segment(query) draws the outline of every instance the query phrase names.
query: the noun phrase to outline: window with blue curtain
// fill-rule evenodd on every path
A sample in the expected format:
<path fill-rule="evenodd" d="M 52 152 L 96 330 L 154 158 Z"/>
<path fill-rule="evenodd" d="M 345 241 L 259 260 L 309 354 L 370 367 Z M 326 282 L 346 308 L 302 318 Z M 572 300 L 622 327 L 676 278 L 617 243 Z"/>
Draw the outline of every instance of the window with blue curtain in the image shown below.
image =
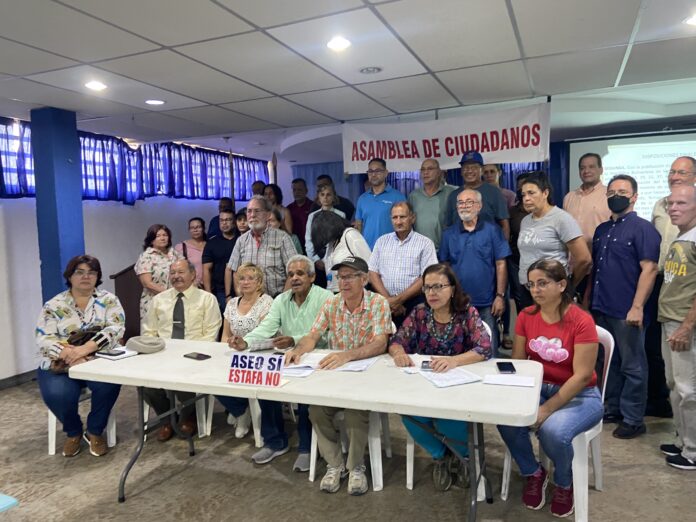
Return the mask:
<path fill-rule="evenodd" d="M 247 201 L 251 196 L 251 185 L 256 179 L 267 183 L 269 178 L 267 162 L 216 151 L 172 143 L 145 144 L 136 149 L 130 147 L 124 140 L 114 137 L 84 132 L 79 132 L 83 187 L 83 199 L 120 201 L 132 205 L 137 200 L 160 195 L 177 198 L 198 199 L 217 199 L 230 195 L 234 184 L 234 199 Z M 30 128 L 30 124 L 0 117 L 0 197 L 6 198 L 35 196 L 35 189 Z"/>
<path fill-rule="evenodd" d="M 33 160 L 31 152 L 31 138 L 29 126 L 23 123 L 0 117 L 0 198 L 14 198 L 35 196 L 35 185 L 33 169 Z"/>

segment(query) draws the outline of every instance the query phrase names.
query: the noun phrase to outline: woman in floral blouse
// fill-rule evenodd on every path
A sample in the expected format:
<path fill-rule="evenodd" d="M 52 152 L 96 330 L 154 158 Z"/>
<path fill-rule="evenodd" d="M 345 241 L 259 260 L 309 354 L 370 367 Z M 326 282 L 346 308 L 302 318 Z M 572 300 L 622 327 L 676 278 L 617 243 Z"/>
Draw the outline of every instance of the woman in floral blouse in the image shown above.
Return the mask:
<path fill-rule="evenodd" d="M 146 318 L 153 296 L 170 288 L 169 275 L 170 266 L 175 261 L 184 257 L 172 248 L 171 231 L 166 225 L 154 224 L 148 228 L 143 247 L 144 251 L 139 257 L 135 265 L 134 269 L 143 287 L 140 302 L 140 314 L 141 322 Z"/>
<path fill-rule="evenodd" d="M 80 452 L 82 437 L 88 443 L 91 455 L 100 456 L 106 453 L 107 445 L 102 435 L 120 390 L 120 385 L 71 379 L 67 371 L 60 372 L 56 366 L 70 367 L 85 362 L 94 352 L 110 349 L 117 345 L 125 330 L 125 315 L 118 298 L 109 292 L 97 288 L 101 283 L 102 274 L 99 261 L 91 255 L 76 256 L 68 262 L 64 275 L 68 290 L 57 295 L 45 304 L 38 319 L 35 334 L 37 344 L 43 357 L 37 376 L 42 397 L 47 406 L 61 422 L 67 437 L 63 451 L 64 457 L 71 457 Z M 87 431 L 83 433 L 83 425 L 78 412 L 78 404 L 81 392 L 85 386 L 91 390 L 91 410 L 87 419 Z M 79 346 L 73 346 L 67 342 L 72 333 L 93 329 L 97 333 L 87 342 Z"/>
<path fill-rule="evenodd" d="M 430 367 L 433 372 L 444 372 L 460 366 L 485 360 L 491 358 L 491 345 L 490 338 L 476 309 L 469 304 L 469 297 L 463 291 L 452 269 L 446 264 L 437 264 L 427 267 L 423 274 L 423 291 L 427 302 L 414 308 L 392 339 L 388 350 L 398 367 L 415 366 L 409 354 L 431 355 Z M 467 423 L 463 421 L 403 416 L 402 420 L 406 428 L 415 441 L 430 453 L 434 461 L 432 477 L 436 489 L 446 491 L 452 484 L 453 474 L 458 475 L 458 482 L 465 484 L 464 472 L 459 473 L 459 460 L 448 453 L 447 448 L 436 435 L 423 426 L 427 426 L 450 441 L 460 455 L 468 456 L 468 432 Z"/>

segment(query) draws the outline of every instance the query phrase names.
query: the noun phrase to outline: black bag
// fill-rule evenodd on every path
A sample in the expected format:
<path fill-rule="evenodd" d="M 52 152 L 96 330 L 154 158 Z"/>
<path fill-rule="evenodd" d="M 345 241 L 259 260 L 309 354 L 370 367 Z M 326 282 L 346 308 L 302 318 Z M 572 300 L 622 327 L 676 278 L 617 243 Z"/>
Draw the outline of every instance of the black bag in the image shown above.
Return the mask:
<path fill-rule="evenodd" d="M 67 344 L 74 346 L 81 346 L 92 340 L 94 336 L 100 332 L 104 327 L 100 325 L 92 326 L 83 330 L 79 330 L 72 332 L 66 341 Z M 69 369 L 69 365 L 62 359 L 56 359 L 51 361 L 49 369 L 51 372 L 57 374 L 68 373 Z"/>

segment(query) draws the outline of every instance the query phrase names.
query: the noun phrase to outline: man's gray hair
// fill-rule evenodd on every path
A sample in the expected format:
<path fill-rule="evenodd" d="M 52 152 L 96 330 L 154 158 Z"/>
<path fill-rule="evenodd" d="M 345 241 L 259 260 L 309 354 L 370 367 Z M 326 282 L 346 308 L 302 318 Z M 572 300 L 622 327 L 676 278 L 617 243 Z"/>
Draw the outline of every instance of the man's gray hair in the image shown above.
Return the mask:
<path fill-rule="evenodd" d="M 472 189 L 464 189 L 459 193 L 468 192 L 473 193 L 475 198 L 478 203 L 482 203 L 482 194 L 478 190 Z"/>
<path fill-rule="evenodd" d="M 304 255 L 297 254 L 290 257 L 286 264 L 286 272 L 289 271 L 290 264 L 297 262 L 301 262 L 305 264 L 308 275 L 315 275 L 315 268 L 314 264 L 310 258 Z"/>
<path fill-rule="evenodd" d="M 172 265 L 177 262 L 185 262 L 187 265 L 189 272 L 194 273 L 196 273 L 196 268 L 195 266 L 189 259 L 185 258 L 181 258 L 172 263 Z"/>
<path fill-rule="evenodd" d="M 270 212 L 273 208 L 271 203 L 268 199 L 263 196 L 259 195 L 254 195 L 250 198 L 249 202 L 254 201 L 258 201 L 262 204 L 264 209 L 266 212 Z"/>

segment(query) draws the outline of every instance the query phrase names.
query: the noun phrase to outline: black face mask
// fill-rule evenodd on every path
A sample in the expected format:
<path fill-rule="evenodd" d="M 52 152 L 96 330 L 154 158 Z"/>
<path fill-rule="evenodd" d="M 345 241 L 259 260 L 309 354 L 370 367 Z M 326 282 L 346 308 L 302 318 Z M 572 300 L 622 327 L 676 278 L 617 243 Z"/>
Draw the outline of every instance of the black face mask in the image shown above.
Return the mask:
<path fill-rule="evenodd" d="M 626 196 L 615 195 L 607 199 L 609 209 L 614 213 L 619 214 L 626 210 L 630 204 L 630 198 Z"/>

